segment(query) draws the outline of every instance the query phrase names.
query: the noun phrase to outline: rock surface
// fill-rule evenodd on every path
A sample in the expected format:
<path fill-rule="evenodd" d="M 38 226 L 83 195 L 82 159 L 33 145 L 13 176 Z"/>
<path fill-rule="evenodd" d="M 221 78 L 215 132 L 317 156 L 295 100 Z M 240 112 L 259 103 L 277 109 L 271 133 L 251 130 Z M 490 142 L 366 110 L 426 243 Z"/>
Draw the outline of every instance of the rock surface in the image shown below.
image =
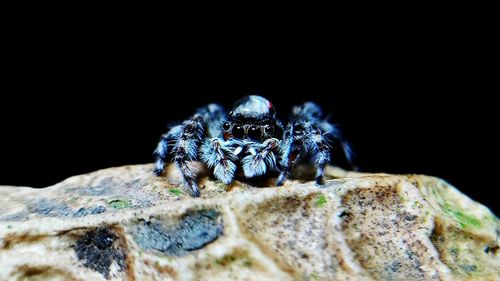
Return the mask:
<path fill-rule="evenodd" d="M 164 177 L 152 176 L 152 165 L 136 165 L 108 169 L 73 177 L 53 186 L 38 190 L 25 187 L 0 187 L 0 280 L 500 280 L 499 220 L 485 207 L 473 201 L 442 180 L 428 176 L 349 173 L 333 167 L 327 168 L 328 179 L 324 187 L 317 187 L 313 183 L 290 180 L 282 187 L 256 188 L 239 181 L 228 187 L 207 177 L 201 180 L 202 197 L 193 199 L 179 187 L 179 176 L 171 166 Z"/>

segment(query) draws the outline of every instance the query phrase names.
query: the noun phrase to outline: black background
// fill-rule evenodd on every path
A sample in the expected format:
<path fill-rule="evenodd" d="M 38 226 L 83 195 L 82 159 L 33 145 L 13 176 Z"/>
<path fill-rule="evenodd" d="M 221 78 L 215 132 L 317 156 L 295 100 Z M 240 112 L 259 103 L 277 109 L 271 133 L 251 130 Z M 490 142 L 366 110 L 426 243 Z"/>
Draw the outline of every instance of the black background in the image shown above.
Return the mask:
<path fill-rule="evenodd" d="M 70 176 L 113 166 L 153 162 L 152 152 L 169 121 L 181 121 L 191 115 L 197 107 L 210 102 L 218 102 L 229 108 L 235 100 L 246 94 L 261 94 L 273 102 L 281 118 L 286 119 L 290 106 L 309 100 L 319 103 L 352 144 L 357 155 L 356 164 L 365 172 L 409 173 L 433 175 L 445 179 L 468 195 L 500 213 L 497 204 L 495 177 L 497 146 L 496 103 L 490 95 L 495 92 L 490 87 L 495 78 L 482 63 L 488 64 L 488 56 L 476 49 L 470 49 L 458 44 L 438 45 L 435 41 L 418 44 L 390 44 L 382 46 L 372 42 L 365 41 L 335 49 L 295 51 L 280 47 L 268 53 L 243 52 L 227 53 L 223 63 L 220 54 L 204 50 L 191 50 L 180 57 L 176 51 L 150 47 L 146 41 L 142 48 L 98 45 L 44 49 L 20 46 L 6 69 L 0 112 L 2 133 L 0 140 L 1 165 L 0 184 L 41 187 L 52 185 Z"/>

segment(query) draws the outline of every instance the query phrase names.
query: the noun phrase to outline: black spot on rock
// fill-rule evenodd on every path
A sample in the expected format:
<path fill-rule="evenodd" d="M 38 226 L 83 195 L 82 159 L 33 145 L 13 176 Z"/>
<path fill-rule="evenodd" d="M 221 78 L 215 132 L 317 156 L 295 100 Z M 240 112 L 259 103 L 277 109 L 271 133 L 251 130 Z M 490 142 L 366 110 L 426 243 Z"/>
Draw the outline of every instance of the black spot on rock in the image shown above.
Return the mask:
<path fill-rule="evenodd" d="M 398 272 L 401 268 L 402 267 L 402 263 L 399 261 L 394 261 L 394 262 L 387 264 L 384 268 L 385 273 L 384 274 L 382 279 L 388 281 L 399 280 L 403 277 L 399 275 L 403 272 Z"/>
<path fill-rule="evenodd" d="M 496 255 L 497 251 L 498 252 L 500 248 L 499 246 L 495 246 L 489 247 L 491 246 L 486 246 L 484 250 L 485 252 L 485 253 L 489 254 Z"/>
<path fill-rule="evenodd" d="M 392 272 L 396 272 L 402 267 L 401 263 L 402 262 L 396 261 L 392 263 L 388 266 L 388 270 L 390 270 Z"/>
<path fill-rule="evenodd" d="M 84 266 L 100 273 L 107 278 L 109 278 L 110 265 L 114 262 L 116 262 L 121 271 L 125 270 L 126 264 L 126 256 L 124 247 L 115 242 L 119 239 L 114 232 L 108 228 L 104 227 L 99 227 L 101 228 L 94 229 L 87 232 L 81 237 L 73 247 L 79 260 L 83 262 Z"/>
<path fill-rule="evenodd" d="M 338 216 L 338 217 L 343 218 L 349 215 L 346 211 L 342 211 Z"/>
<path fill-rule="evenodd" d="M 118 184 L 114 183 L 113 178 L 114 177 L 107 177 L 97 182 L 99 183 L 94 183 L 94 179 L 90 185 L 91 186 L 84 186 L 73 188 L 71 188 L 67 189 L 67 192 L 71 193 L 75 192 L 81 194 L 79 195 L 94 196 L 100 196 L 113 195 L 117 189 Z"/>
<path fill-rule="evenodd" d="M 405 220 L 408 221 L 413 221 L 417 219 L 417 215 L 415 215 L 405 214 L 404 217 Z"/>
<path fill-rule="evenodd" d="M 66 204 L 53 200 L 45 198 L 41 198 L 36 200 L 31 200 L 27 205 L 26 210 L 0 217 L 0 221 L 18 221 L 23 220 L 29 217 L 29 214 L 37 214 L 42 216 L 53 217 L 65 217 L 69 216 L 78 217 L 82 217 L 101 213 L 106 212 L 106 208 L 102 206 L 96 206 L 85 208 L 81 208 L 77 210 L 69 208 Z"/>
<path fill-rule="evenodd" d="M 20 221 L 26 219 L 28 216 L 29 215 L 27 211 L 21 211 L 12 214 L 6 215 L 0 218 L 0 221 Z"/>
<path fill-rule="evenodd" d="M 85 189 L 83 188 L 79 188 L 79 194 L 83 195 L 94 196 L 101 196 L 113 194 L 108 190 L 111 190 L 103 186 L 93 186 Z"/>
<path fill-rule="evenodd" d="M 92 207 L 86 208 L 81 208 L 73 214 L 73 217 L 82 217 L 90 215 L 99 214 L 105 212 L 106 212 L 106 208 L 102 206 L 96 206 Z"/>
<path fill-rule="evenodd" d="M 477 266 L 473 264 L 462 264 L 458 266 L 467 274 L 477 271 Z"/>
<path fill-rule="evenodd" d="M 199 249 L 216 240 L 219 236 L 223 234 L 223 226 L 222 219 L 216 210 L 201 210 L 187 213 L 181 217 L 178 221 L 174 222 L 156 220 L 152 221 L 139 220 L 132 228 L 132 233 L 137 244 L 144 249 L 156 250 L 168 255 L 177 256 L 181 256 L 187 254 L 187 252 Z"/>
<path fill-rule="evenodd" d="M 66 216 L 71 215 L 72 211 L 66 204 L 48 199 L 44 198 L 39 198 L 41 199 L 31 201 L 27 206 L 28 212 L 33 213 L 37 213 L 44 216 L 52 216 L 56 217 L 61 216 Z"/>

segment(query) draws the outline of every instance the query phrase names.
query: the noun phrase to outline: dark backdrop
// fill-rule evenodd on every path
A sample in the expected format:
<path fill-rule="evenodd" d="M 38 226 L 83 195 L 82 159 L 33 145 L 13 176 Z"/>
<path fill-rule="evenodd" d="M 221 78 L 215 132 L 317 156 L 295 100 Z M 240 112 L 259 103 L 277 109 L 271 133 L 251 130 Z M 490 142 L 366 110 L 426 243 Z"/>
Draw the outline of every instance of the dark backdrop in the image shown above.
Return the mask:
<path fill-rule="evenodd" d="M 458 58 L 459 52 L 382 52 L 359 53 L 326 61 L 319 57 L 308 57 L 300 61 L 287 57 L 271 66 L 255 63 L 248 67 L 253 59 L 235 61 L 221 66 L 216 58 L 208 62 L 193 59 L 172 64 L 167 59 L 150 56 L 127 58 L 127 52 L 110 51 L 105 53 L 53 54 L 47 57 L 41 54 L 29 55 L 12 64 L 6 76 L 1 105 L 1 161 L 0 184 L 42 187 L 54 184 L 70 176 L 113 166 L 153 162 L 152 151 L 169 121 L 181 121 L 190 115 L 197 107 L 209 102 L 218 102 L 229 108 L 236 99 L 248 93 L 262 94 L 274 103 L 281 117 L 286 118 L 290 106 L 309 100 L 319 103 L 341 129 L 357 154 L 356 163 L 363 171 L 374 172 L 428 174 L 444 178 L 465 193 L 500 213 L 497 204 L 495 177 L 496 164 L 497 146 L 496 103 L 487 95 L 493 93 L 486 85 L 494 79 L 469 57 Z"/>

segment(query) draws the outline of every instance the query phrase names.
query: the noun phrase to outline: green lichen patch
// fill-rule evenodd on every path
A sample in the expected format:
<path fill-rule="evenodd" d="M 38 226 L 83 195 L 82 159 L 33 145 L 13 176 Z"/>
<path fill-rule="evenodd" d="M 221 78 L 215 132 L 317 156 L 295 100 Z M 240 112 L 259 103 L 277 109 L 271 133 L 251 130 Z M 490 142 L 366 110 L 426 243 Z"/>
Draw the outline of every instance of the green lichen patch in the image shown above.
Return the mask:
<path fill-rule="evenodd" d="M 492 245 L 496 241 L 484 241 L 485 237 L 479 238 L 472 232 L 455 223 L 450 223 L 448 219 L 438 218 L 435 223 L 435 228 L 433 233 L 430 238 L 433 244 L 439 252 L 440 259 L 447 267 L 451 269 L 452 273 L 458 276 L 476 277 L 470 280 L 477 280 L 477 276 L 496 276 L 500 273 L 499 268 L 499 262 L 489 253 L 489 249 L 486 245 Z M 487 278 L 483 280 L 491 280 Z"/>
<path fill-rule="evenodd" d="M 236 257 L 232 255 L 228 254 L 230 255 L 225 255 L 222 257 L 215 260 L 215 263 L 221 266 L 226 266 L 236 261 Z"/>
<path fill-rule="evenodd" d="M 130 208 L 131 206 L 131 204 L 129 200 L 125 199 L 117 199 L 109 201 L 108 200 L 108 205 L 112 208 L 116 210 L 124 209 L 126 208 Z"/>
<path fill-rule="evenodd" d="M 476 272 L 478 270 L 477 265 L 473 264 L 460 264 L 459 267 L 465 274 L 470 274 Z"/>
<path fill-rule="evenodd" d="M 241 265 L 244 267 L 249 268 L 250 268 L 254 265 L 253 264 L 251 260 L 243 260 Z"/>
<path fill-rule="evenodd" d="M 315 203 L 314 203 L 316 207 L 322 207 L 326 205 L 327 201 L 327 199 L 325 195 L 321 193 L 322 194 L 318 194 L 316 197 Z"/>
<path fill-rule="evenodd" d="M 178 189 L 172 188 L 173 189 L 169 189 L 169 192 L 174 195 L 176 196 L 180 196 L 182 193 L 182 191 Z"/>
<path fill-rule="evenodd" d="M 228 184 L 227 186 L 226 184 L 219 180 L 217 180 L 216 182 L 215 180 L 215 185 L 219 191 L 224 191 L 228 188 Z"/>
<path fill-rule="evenodd" d="M 453 217 L 459 224 L 461 228 L 482 227 L 482 221 L 477 218 L 471 215 L 467 214 L 462 210 L 461 209 L 446 202 L 443 207 L 444 212 L 449 215 Z"/>
<path fill-rule="evenodd" d="M 224 255 L 224 256 L 217 258 L 215 258 L 214 262 L 216 266 L 224 267 L 225 268 L 229 268 L 234 266 L 244 268 L 249 268 L 247 269 L 253 268 L 254 264 L 251 259 L 248 255 L 248 253 L 244 251 L 236 250 L 235 252 L 229 253 Z"/>
<path fill-rule="evenodd" d="M 312 273 L 311 273 L 309 277 L 311 277 L 308 279 L 313 280 L 319 280 L 320 276 L 319 277 L 318 273 L 314 272 Z"/>
<path fill-rule="evenodd" d="M 460 249 L 457 247 L 454 247 L 450 248 L 450 254 L 455 257 L 457 257 L 460 252 Z"/>

